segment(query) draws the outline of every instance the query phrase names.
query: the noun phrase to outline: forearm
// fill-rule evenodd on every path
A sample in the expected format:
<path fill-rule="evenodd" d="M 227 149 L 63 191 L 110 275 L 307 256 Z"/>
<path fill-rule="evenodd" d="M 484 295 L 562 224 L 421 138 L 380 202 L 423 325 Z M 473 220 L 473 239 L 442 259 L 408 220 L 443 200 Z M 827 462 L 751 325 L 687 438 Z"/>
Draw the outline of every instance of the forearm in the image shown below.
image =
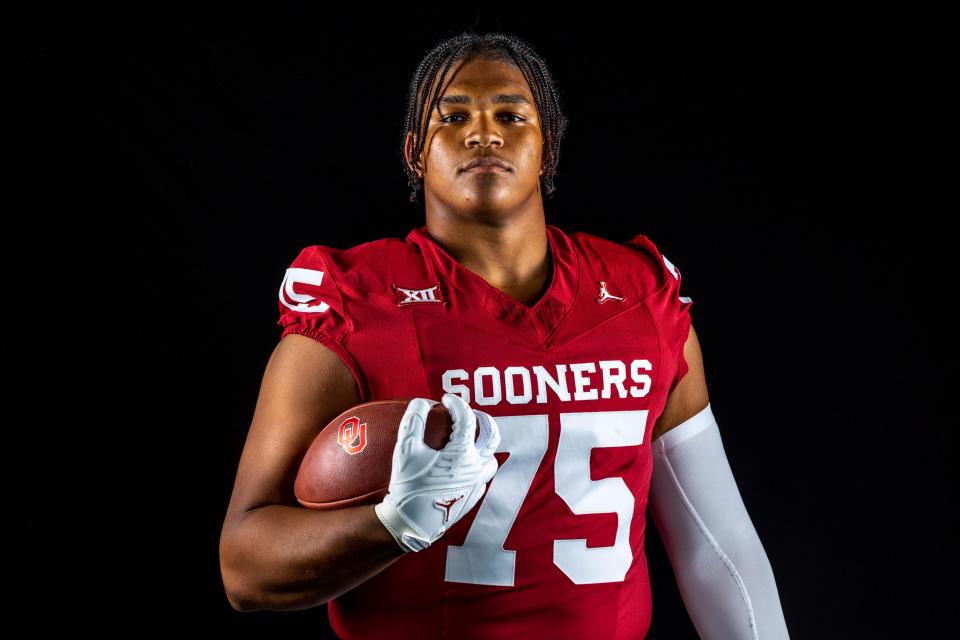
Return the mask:
<path fill-rule="evenodd" d="M 650 492 L 651 516 L 665 546 L 687 610 L 701 638 L 708 640 L 783 640 L 789 637 L 771 565 L 744 504 L 728 463 L 716 421 L 709 404 L 702 412 L 665 433 L 653 443 L 654 463 Z"/>
<path fill-rule="evenodd" d="M 269 505 L 248 512 L 237 522 L 225 529 L 221 539 L 220 556 L 224 584 L 232 605 L 240 610 L 296 610 L 318 606 L 352 589 L 386 568 L 405 553 L 376 516 L 373 505 L 325 511 L 282 505 Z"/>
<path fill-rule="evenodd" d="M 691 620 L 704 640 L 719 639 L 730 640 L 742 638 L 768 640 L 789 638 L 772 568 L 756 531 L 750 526 L 739 533 L 722 536 L 711 543 L 674 547 L 669 553 L 676 580 Z"/>

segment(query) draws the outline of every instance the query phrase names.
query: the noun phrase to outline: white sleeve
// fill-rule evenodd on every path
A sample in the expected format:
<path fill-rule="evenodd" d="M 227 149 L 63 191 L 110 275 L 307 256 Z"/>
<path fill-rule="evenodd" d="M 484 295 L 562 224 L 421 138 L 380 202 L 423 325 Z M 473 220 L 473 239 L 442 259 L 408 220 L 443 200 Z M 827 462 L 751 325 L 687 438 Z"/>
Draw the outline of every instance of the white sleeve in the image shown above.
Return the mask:
<path fill-rule="evenodd" d="M 653 521 L 664 543 L 686 608 L 700 637 L 707 640 L 779 640 L 789 638 L 771 565 L 743 502 L 726 457 L 716 420 L 709 403 L 703 410 L 653 441 L 653 465 L 649 504 Z"/>

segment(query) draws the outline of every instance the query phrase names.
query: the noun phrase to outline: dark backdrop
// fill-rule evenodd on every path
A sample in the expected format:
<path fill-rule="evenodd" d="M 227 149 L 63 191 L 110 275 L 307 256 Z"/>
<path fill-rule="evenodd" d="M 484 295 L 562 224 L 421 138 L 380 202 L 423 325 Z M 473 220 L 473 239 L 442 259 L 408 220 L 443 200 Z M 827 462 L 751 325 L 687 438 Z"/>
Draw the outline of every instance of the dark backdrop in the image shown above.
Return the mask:
<path fill-rule="evenodd" d="M 308 243 L 344 247 L 386 236 L 401 237 L 425 220 L 421 205 L 409 204 L 400 146 L 407 83 L 419 59 L 436 40 L 464 29 L 511 31 L 529 40 L 551 65 L 571 122 L 561 155 L 556 195 L 545 203 L 548 224 L 620 240 L 645 232 L 681 270 L 702 346 L 711 400 L 742 495 L 774 568 L 788 626 L 794 638 L 947 637 L 949 591 L 939 585 L 954 537 L 944 511 L 952 438 L 946 405 L 953 242 L 946 232 L 949 209 L 927 200 L 928 186 L 946 176 L 921 148 L 936 131 L 941 83 L 904 37 L 922 35 L 895 19 L 882 37 L 859 21 L 779 19 L 765 24 L 639 16 L 629 21 L 619 14 L 515 19 L 510 8 L 425 7 L 408 16 L 333 15 L 326 9 L 263 7 L 255 9 L 84 15 L 40 36 L 19 58 L 33 89 L 37 139 L 23 165 L 40 177 L 36 225 L 46 239 L 30 249 L 34 264 L 50 268 L 55 308 L 24 305 L 24 317 L 58 355 L 55 376 L 33 356 L 28 387 L 41 390 L 33 413 L 68 437 L 55 447 L 50 428 L 26 430 L 34 468 L 43 467 L 52 447 L 71 464 L 32 483 L 20 528 L 28 558 L 45 561 L 22 590 L 42 612 L 37 624 L 58 622 L 57 605 L 78 605 L 78 618 L 108 626 L 133 615 L 134 624 L 185 631 L 210 622 L 230 633 L 304 630 L 321 638 L 328 628 L 325 607 L 290 613 L 236 613 L 225 601 L 216 554 L 220 529 L 265 364 L 279 337 L 276 294 L 286 267 Z M 656 529 L 647 522 L 654 611 L 650 638 L 695 638 Z"/>

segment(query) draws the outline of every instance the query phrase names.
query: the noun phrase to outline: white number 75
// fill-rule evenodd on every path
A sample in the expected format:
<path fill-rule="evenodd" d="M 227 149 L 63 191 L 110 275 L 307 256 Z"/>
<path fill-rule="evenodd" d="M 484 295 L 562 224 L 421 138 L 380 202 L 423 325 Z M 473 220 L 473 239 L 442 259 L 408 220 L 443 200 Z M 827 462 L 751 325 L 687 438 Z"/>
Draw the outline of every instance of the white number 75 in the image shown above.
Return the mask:
<path fill-rule="evenodd" d="M 634 509 L 634 496 L 621 477 L 612 477 L 595 480 L 590 479 L 590 454 L 592 448 L 642 445 L 649 410 L 623 411 L 561 413 L 559 442 L 554 464 L 556 492 L 576 514 L 617 513 L 618 523 L 614 546 L 587 548 L 585 538 L 553 540 L 553 562 L 576 584 L 586 584 L 623 581 L 633 559 L 628 537 Z M 447 553 L 445 581 L 500 586 L 514 586 L 516 552 L 504 549 L 503 545 L 514 522 L 546 451 L 548 443 L 548 415 L 526 415 L 495 417 L 502 435 L 499 450 L 511 453 L 492 480 L 462 546 L 449 545 Z"/>

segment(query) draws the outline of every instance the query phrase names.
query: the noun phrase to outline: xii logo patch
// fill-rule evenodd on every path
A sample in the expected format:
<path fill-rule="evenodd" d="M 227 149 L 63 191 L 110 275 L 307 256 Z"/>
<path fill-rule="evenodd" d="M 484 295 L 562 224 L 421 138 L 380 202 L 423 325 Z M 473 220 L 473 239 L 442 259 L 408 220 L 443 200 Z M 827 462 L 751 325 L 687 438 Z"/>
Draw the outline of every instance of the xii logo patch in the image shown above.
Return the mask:
<path fill-rule="evenodd" d="M 414 303 L 435 303 L 446 304 L 441 294 L 439 282 L 432 287 L 421 289 L 414 289 L 399 287 L 395 283 L 392 285 L 397 301 L 397 306 L 402 306 Z"/>

